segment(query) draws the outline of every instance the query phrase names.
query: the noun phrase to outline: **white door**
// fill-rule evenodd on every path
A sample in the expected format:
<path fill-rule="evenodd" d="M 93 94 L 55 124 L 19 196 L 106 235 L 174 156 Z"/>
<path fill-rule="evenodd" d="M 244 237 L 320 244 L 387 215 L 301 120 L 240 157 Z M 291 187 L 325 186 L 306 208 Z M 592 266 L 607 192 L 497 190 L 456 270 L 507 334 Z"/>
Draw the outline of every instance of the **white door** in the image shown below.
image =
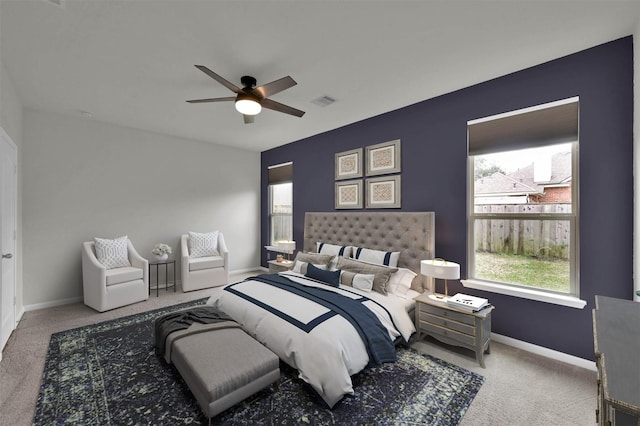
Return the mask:
<path fill-rule="evenodd" d="M 2 128 L 0 128 L 0 222 L 0 246 L 2 258 L 0 262 L 1 279 L 0 308 L 0 360 L 2 350 L 15 327 L 15 309 L 16 261 L 15 257 L 16 241 L 17 168 L 17 147 Z"/>

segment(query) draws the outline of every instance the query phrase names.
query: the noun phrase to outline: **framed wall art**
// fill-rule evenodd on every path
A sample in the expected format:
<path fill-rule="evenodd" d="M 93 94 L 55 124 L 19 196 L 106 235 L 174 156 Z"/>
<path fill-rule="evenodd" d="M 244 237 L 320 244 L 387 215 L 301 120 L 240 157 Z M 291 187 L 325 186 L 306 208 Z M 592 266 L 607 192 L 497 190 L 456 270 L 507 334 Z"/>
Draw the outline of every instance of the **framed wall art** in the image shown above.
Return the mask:
<path fill-rule="evenodd" d="M 366 147 L 366 176 L 372 176 L 386 174 L 399 173 L 401 170 L 401 148 L 400 139 L 391 141 L 369 146 Z"/>
<path fill-rule="evenodd" d="M 363 149 L 361 148 L 338 153 L 335 154 L 335 180 L 351 179 L 363 176 L 362 167 L 362 157 Z"/>
<path fill-rule="evenodd" d="M 399 176 L 394 176 L 371 178 L 366 179 L 366 208 L 401 208 L 401 177 Z"/>
<path fill-rule="evenodd" d="M 337 182 L 335 184 L 335 209 L 361 209 L 363 204 L 363 183 L 361 179 L 355 180 Z"/>

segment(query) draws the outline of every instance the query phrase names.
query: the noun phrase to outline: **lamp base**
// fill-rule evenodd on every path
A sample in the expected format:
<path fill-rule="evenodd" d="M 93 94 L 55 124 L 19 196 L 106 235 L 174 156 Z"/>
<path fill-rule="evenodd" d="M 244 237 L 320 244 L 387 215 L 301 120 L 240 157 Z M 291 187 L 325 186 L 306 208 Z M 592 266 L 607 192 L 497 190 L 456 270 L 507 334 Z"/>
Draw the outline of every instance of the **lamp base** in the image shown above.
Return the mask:
<path fill-rule="evenodd" d="M 446 302 L 449 297 L 446 295 L 439 294 L 435 293 L 434 293 L 427 296 L 431 299 L 440 302 Z"/>

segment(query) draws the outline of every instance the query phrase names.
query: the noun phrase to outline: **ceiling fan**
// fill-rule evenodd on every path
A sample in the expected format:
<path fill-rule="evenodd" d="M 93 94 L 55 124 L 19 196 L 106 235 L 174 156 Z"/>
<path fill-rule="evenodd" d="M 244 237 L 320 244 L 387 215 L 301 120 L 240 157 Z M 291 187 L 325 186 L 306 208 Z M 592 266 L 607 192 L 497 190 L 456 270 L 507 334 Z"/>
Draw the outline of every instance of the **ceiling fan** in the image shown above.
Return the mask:
<path fill-rule="evenodd" d="M 240 88 L 204 66 L 199 65 L 194 66 L 236 94 L 236 96 L 217 98 L 186 100 L 190 103 L 203 103 L 212 102 L 235 101 L 235 106 L 238 111 L 243 114 L 245 124 L 253 123 L 256 115 L 264 108 L 296 116 L 301 118 L 305 112 L 272 100 L 267 98 L 270 96 L 285 90 L 297 84 L 290 76 L 285 77 L 260 86 L 256 87 L 256 78 L 249 76 L 244 76 L 241 78 L 242 88 Z"/>

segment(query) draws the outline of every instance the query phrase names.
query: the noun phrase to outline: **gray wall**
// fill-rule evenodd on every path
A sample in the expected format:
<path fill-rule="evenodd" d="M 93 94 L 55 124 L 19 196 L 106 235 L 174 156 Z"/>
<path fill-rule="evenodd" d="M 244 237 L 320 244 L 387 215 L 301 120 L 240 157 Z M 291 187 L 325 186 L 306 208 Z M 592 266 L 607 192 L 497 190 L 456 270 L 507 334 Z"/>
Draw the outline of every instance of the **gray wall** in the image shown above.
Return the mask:
<path fill-rule="evenodd" d="M 106 124 L 90 119 L 78 118 L 25 108 L 24 117 L 23 153 L 24 289 L 24 304 L 28 309 L 76 299 L 82 297 L 81 243 L 97 236 L 107 238 L 128 235 L 137 250 L 145 257 L 150 258 L 154 244 L 162 242 L 173 246 L 173 258 L 179 257 L 179 235 L 188 231 L 206 232 L 218 229 L 223 232 L 230 251 L 231 271 L 251 269 L 259 264 L 259 153 L 246 151 Z"/>

